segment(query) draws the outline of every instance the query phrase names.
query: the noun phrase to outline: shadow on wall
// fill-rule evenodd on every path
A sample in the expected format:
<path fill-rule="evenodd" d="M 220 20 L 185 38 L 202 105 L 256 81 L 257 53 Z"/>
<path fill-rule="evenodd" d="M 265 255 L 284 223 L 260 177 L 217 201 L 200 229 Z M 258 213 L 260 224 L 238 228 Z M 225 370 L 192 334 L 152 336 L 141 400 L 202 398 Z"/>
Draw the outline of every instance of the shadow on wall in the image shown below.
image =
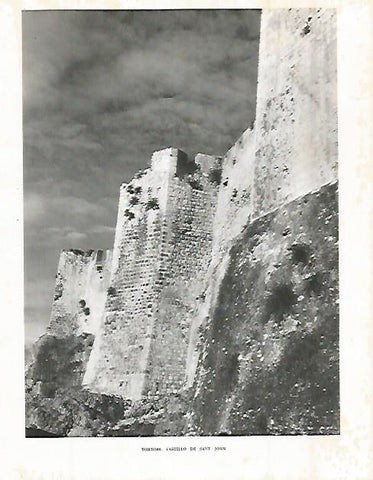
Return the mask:
<path fill-rule="evenodd" d="M 222 433 L 236 435 L 291 434 L 339 434 L 338 291 L 338 237 L 337 186 L 333 184 L 321 188 L 319 192 L 311 194 L 257 220 L 250 224 L 230 252 L 230 266 L 221 285 L 217 307 L 213 316 L 211 330 L 204 335 L 208 353 L 202 367 L 206 373 L 200 380 L 200 393 L 193 403 L 196 432 L 205 435 Z"/>

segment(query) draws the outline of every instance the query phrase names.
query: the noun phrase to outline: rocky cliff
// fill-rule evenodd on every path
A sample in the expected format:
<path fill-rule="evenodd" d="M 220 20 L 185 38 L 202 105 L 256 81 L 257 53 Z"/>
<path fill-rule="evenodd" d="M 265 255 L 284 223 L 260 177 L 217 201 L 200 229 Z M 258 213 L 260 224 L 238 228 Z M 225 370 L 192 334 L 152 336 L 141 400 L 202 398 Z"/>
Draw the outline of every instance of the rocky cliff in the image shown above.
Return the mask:
<path fill-rule="evenodd" d="M 150 167 L 121 188 L 114 248 L 97 270 L 97 255 L 73 252 L 61 256 L 50 329 L 36 346 L 34 359 L 27 371 L 26 405 L 27 426 L 57 435 L 244 435 L 267 434 L 334 434 L 339 432 L 338 301 L 338 216 L 336 58 L 336 20 L 334 10 L 288 9 L 262 12 L 256 121 L 222 158 L 199 154 L 193 161 L 179 150 L 172 148 L 154 153 Z"/>

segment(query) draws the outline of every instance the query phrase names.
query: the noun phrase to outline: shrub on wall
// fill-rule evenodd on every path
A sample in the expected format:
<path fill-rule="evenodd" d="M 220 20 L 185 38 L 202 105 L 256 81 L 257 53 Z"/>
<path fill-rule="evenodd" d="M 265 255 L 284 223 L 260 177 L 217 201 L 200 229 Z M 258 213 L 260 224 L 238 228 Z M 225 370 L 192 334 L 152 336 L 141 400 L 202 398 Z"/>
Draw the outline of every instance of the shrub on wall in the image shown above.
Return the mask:
<path fill-rule="evenodd" d="M 130 198 L 129 203 L 132 206 L 137 205 L 139 202 L 139 198 L 136 196 L 134 196 Z"/>
<path fill-rule="evenodd" d="M 124 213 L 124 214 L 128 219 L 129 217 L 129 220 L 133 219 L 135 216 L 133 212 L 132 212 L 128 209 L 126 209 Z"/>
<path fill-rule="evenodd" d="M 157 198 L 152 197 L 154 198 L 149 199 L 145 206 L 146 210 L 157 209 L 159 209 L 159 204 Z"/>
<path fill-rule="evenodd" d="M 197 190 L 202 190 L 203 188 L 199 179 L 192 175 L 188 175 L 186 178 L 187 181 L 192 188 L 192 189 Z"/>
<path fill-rule="evenodd" d="M 107 294 L 111 296 L 116 294 L 116 289 L 114 287 L 110 286 L 107 291 Z"/>
<path fill-rule="evenodd" d="M 213 168 L 215 169 L 211 169 L 208 176 L 211 183 L 213 183 L 216 185 L 220 185 L 222 173 L 221 168 Z"/>

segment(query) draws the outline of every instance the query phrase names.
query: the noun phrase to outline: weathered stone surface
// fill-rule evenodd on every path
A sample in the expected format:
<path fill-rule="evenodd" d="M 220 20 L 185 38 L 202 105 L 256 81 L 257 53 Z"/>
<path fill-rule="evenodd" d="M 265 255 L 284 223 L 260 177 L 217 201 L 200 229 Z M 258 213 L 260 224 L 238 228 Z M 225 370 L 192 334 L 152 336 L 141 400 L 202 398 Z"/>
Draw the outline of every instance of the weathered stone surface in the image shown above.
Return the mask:
<path fill-rule="evenodd" d="M 169 148 L 153 154 L 150 168 L 128 185 L 122 185 L 119 204 L 111 279 L 103 318 L 83 382 L 95 391 L 118 394 L 136 401 L 146 394 L 174 393 L 184 385 L 190 325 L 195 311 L 196 299 L 200 294 L 211 255 L 213 222 L 218 186 L 209 173 L 220 169 L 220 158 L 198 155 L 196 161 L 189 160 L 186 154 L 175 148 Z"/>
<path fill-rule="evenodd" d="M 91 349 L 94 342 L 94 336 L 91 334 L 83 334 L 79 336 L 71 335 L 62 338 L 50 334 L 46 334 L 39 339 L 35 347 L 35 357 L 33 362 L 29 367 L 27 373 L 28 379 L 41 390 L 44 395 L 52 397 L 57 388 L 62 387 L 80 385 L 84 374 Z"/>
<path fill-rule="evenodd" d="M 30 391 L 26 392 L 27 410 L 27 417 L 26 428 L 30 435 L 41 430 L 47 434 L 63 437 L 68 436 L 108 436 L 108 432 L 123 418 L 125 410 L 129 407 L 129 402 L 120 397 L 99 394 L 85 390 L 80 386 L 75 387 L 59 388 L 55 391 L 54 397 L 50 397 Z"/>
<path fill-rule="evenodd" d="M 26 435 L 30 437 L 47 437 L 51 436 L 66 437 L 104 436 L 108 437 L 168 435 L 180 435 L 186 428 L 186 413 L 189 395 L 180 393 L 168 396 L 146 397 L 135 402 L 113 395 L 108 395 L 92 392 L 79 386 L 64 388 L 58 388 L 53 398 L 35 392 L 29 389 L 26 394 L 28 411 L 32 412 L 26 423 Z"/>
<path fill-rule="evenodd" d="M 52 307 L 50 323 L 48 327 L 48 332 L 53 335 L 64 336 L 73 334 L 88 333 L 96 334 L 104 311 L 106 292 L 109 283 L 111 263 L 111 251 L 96 251 L 90 250 L 86 252 L 72 249 L 61 251 L 56 277 L 55 292 Z"/>
<path fill-rule="evenodd" d="M 337 112 L 336 11 L 332 9 L 268 9 L 262 11 L 258 79 L 258 87 L 255 125 L 253 129 L 248 128 L 222 159 L 222 174 L 214 220 L 212 256 L 203 289 L 204 301 L 200 303 L 192 323 L 187 362 L 187 383 L 190 387 L 194 381 L 195 371 L 202 347 L 199 332 L 215 307 L 221 282 L 229 263 L 229 250 L 247 222 L 260 217 L 299 197 L 319 188 L 323 185 L 337 180 Z"/>
<path fill-rule="evenodd" d="M 93 334 L 71 335 L 62 337 L 46 334 L 40 338 L 35 346 L 34 360 L 29 366 L 26 373 L 26 427 L 32 427 L 48 431 L 52 433 L 60 433 L 61 427 L 57 424 L 65 422 L 66 413 L 64 408 L 60 409 L 61 399 L 61 390 L 80 390 L 83 377 L 94 340 Z M 66 429 L 70 423 L 66 423 Z"/>
<path fill-rule="evenodd" d="M 255 156 L 252 213 L 254 218 L 259 217 L 276 208 L 325 184 L 336 180 L 337 176 L 337 55 L 336 49 L 337 35 L 336 9 L 301 9 L 267 9 L 262 11 L 259 59 L 257 99 L 255 127 Z"/>
<path fill-rule="evenodd" d="M 103 263 L 94 252 L 68 251 L 61 254 L 49 334 L 41 340 L 27 374 L 27 425 L 36 432 L 41 430 L 58 435 L 92 436 L 173 435 L 330 434 L 339 432 L 338 361 L 338 316 L 336 48 L 335 11 L 316 9 L 278 9 L 262 13 L 256 124 L 245 131 L 223 158 L 198 154 L 194 162 L 175 147 L 153 153 L 150 168 L 138 173 L 130 183 L 121 185 L 114 250 Z"/>
<path fill-rule="evenodd" d="M 306 434 L 339 433 L 338 326 L 338 224 L 336 184 L 330 184 L 291 203 L 249 224 L 231 250 L 228 269 L 220 287 L 217 305 L 206 328 L 202 343 L 204 350 L 197 377 L 195 397 L 191 409 L 190 433 L 206 435 L 224 433 L 236 435 L 263 434 Z"/>

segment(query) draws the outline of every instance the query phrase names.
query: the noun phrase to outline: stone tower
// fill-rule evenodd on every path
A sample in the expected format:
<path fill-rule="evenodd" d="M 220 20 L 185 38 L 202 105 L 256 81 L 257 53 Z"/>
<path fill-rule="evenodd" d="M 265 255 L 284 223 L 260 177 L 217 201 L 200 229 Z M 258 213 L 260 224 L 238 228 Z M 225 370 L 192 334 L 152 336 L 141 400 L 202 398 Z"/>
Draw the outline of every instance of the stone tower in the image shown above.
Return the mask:
<path fill-rule="evenodd" d="M 111 277 L 103 320 L 92 351 L 84 382 L 91 389 L 107 393 L 114 393 L 136 400 L 144 394 L 156 394 L 175 390 L 181 387 L 185 380 L 185 368 L 191 318 L 201 282 L 210 259 L 213 219 L 220 174 L 220 158 L 199 154 L 194 161 L 189 160 L 185 153 L 175 148 L 169 148 L 152 154 L 151 168 L 137 175 L 132 182 L 121 186 Z"/>
<path fill-rule="evenodd" d="M 330 9 L 275 9 L 262 12 L 255 127 L 247 129 L 223 158 L 198 154 L 193 162 L 179 149 L 169 148 L 153 154 L 151 167 L 121 187 L 114 250 L 105 260 L 92 252 L 68 251 L 61 255 L 49 335 L 30 375 L 43 396 L 53 396 L 57 388 L 84 384 L 87 388 L 78 393 L 104 404 L 130 404 L 117 396 L 133 400 L 148 397 L 126 411 L 132 421 L 117 424 L 123 434 L 140 435 L 145 431 L 155 435 L 337 434 L 339 430 L 338 196 L 337 153 L 336 11 Z M 148 404 L 165 406 L 161 416 L 145 412 Z M 45 410 L 32 422 L 45 424 Z M 57 367 L 51 383 L 50 375 L 53 356 Z M 91 407 L 85 415 L 91 423 Z"/>
<path fill-rule="evenodd" d="M 96 334 L 104 309 L 107 289 L 109 284 L 112 255 L 110 250 L 105 251 L 101 250 L 96 251 L 90 250 L 85 252 L 80 250 L 73 249 L 61 251 L 56 278 L 55 290 L 48 333 L 61 336 L 84 333 Z"/>

